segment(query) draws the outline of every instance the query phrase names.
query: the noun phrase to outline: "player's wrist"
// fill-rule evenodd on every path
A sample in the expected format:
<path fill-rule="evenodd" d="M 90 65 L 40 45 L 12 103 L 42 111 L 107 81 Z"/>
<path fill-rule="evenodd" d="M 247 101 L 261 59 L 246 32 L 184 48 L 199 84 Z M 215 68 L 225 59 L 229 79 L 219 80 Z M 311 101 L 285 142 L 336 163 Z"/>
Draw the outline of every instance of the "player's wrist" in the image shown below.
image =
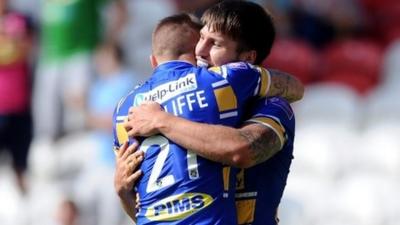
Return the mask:
<path fill-rule="evenodd" d="M 164 111 L 159 111 L 155 113 L 153 118 L 154 122 L 154 127 L 158 132 L 163 133 L 163 131 L 166 131 L 169 125 L 170 117 L 171 115 Z"/>
<path fill-rule="evenodd" d="M 135 197 L 135 193 L 130 189 L 131 190 L 124 189 L 126 188 L 119 188 L 121 189 L 117 189 L 117 193 L 120 198 L 125 200 L 129 200 L 134 198 Z"/>

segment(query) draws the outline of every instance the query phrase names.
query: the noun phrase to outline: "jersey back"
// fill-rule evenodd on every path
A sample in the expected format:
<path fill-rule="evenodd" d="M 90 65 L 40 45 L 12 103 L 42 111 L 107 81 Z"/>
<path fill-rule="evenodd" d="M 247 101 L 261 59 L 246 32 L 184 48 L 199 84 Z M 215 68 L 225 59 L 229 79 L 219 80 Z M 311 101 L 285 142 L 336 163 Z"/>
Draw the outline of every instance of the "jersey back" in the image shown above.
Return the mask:
<path fill-rule="evenodd" d="M 234 200 L 234 188 L 235 173 L 229 168 L 218 163 L 207 160 L 178 145 L 161 135 L 157 135 L 148 138 L 138 139 L 140 143 L 140 149 L 145 152 L 145 158 L 141 165 L 143 176 L 138 182 L 136 187 L 140 197 L 140 209 L 137 215 L 137 224 L 210 224 L 214 225 L 237 224 Z M 204 123 L 237 126 L 241 120 L 246 103 L 250 100 L 266 93 L 267 80 L 259 69 L 243 63 L 238 63 L 215 68 L 210 70 L 194 67 L 187 63 L 176 61 L 159 66 L 149 80 L 141 86 L 137 88 L 118 104 L 114 117 L 115 144 L 117 148 L 128 139 L 122 125 L 131 106 L 139 105 L 143 101 L 155 101 L 161 104 L 167 112 L 190 120 Z"/>
<path fill-rule="evenodd" d="M 294 114 L 288 102 L 283 99 L 276 97 L 258 100 L 252 107 L 251 119 L 249 121 L 261 124 L 269 127 L 275 132 L 284 144 L 281 150 L 272 157 L 266 161 L 250 168 L 238 171 L 237 178 L 236 202 L 238 217 L 238 225 L 277 225 L 277 212 L 279 204 L 285 188 L 291 162 L 293 158 L 293 148 L 295 125 L 295 119 Z"/>

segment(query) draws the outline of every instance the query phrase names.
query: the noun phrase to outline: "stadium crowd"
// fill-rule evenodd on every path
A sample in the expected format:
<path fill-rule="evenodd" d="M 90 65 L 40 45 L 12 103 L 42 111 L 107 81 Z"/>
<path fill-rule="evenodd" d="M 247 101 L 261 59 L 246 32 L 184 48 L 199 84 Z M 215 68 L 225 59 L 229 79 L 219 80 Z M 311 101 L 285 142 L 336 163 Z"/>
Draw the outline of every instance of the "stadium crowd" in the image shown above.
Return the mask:
<path fill-rule="evenodd" d="M 198 16 L 215 0 L 126 0 L 104 1 L 66 0 L 62 1 L 38 0 L 0 0 L 0 141 L 0 224 L 7 225 L 72 225 L 133 224 L 123 212 L 113 189 L 114 156 L 112 151 L 111 116 L 117 101 L 152 72 L 148 60 L 151 49 L 151 31 L 160 19 L 179 11 L 191 12 Z M 278 35 L 271 53 L 264 63 L 265 67 L 279 69 L 295 75 L 306 85 L 304 99 L 293 105 L 297 118 L 293 164 L 279 212 L 282 225 L 396 225 L 400 223 L 400 171 L 400 100 L 400 75 L 400 2 L 395 0 L 255 0 L 273 14 Z M 5 150 L 9 143 L 31 142 L 29 148 L 18 147 L 18 154 L 7 154 Z M 10 127 L 8 118 L 23 114 L 26 122 Z M 33 116 L 33 129 L 29 128 Z M 8 75 L 20 78 L 11 80 Z"/>

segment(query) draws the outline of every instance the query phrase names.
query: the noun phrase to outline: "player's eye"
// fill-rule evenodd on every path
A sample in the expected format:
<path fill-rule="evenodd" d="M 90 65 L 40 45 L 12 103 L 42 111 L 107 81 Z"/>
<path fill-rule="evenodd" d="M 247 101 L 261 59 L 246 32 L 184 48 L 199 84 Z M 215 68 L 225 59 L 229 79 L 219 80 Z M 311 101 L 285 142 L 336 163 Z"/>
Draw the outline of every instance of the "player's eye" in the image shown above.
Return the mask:
<path fill-rule="evenodd" d="M 221 43 L 217 42 L 213 42 L 213 46 L 218 47 L 222 47 Z"/>

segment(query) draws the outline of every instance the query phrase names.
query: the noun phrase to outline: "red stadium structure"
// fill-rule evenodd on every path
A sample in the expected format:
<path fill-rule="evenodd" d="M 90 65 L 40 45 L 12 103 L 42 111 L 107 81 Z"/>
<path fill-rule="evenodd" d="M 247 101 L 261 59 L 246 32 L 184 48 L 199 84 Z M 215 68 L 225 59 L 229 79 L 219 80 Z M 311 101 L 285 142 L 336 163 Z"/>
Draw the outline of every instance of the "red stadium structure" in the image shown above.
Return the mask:
<path fill-rule="evenodd" d="M 325 81 L 342 83 L 352 87 L 361 94 L 365 94 L 375 86 L 380 80 L 382 57 L 382 50 L 379 45 L 371 41 L 357 40 L 346 40 L 342 41 L 334 42 L 323 51 L 321 57 L 322 61 L 319 67 L 319 81 Z"/>
<path fill-rule="evenodd" d="M 315 77 L 315 70 L 317 63 L 317 55 L 313 48 L 303 41 L 294 39 L 278 39 L 275 43 L 269 56 L 263 64 L 267 68 L 272 68 L 281 70 L 292 74 L 299 78 L 304 84 L 308 84 L 314 81 Z"/>

